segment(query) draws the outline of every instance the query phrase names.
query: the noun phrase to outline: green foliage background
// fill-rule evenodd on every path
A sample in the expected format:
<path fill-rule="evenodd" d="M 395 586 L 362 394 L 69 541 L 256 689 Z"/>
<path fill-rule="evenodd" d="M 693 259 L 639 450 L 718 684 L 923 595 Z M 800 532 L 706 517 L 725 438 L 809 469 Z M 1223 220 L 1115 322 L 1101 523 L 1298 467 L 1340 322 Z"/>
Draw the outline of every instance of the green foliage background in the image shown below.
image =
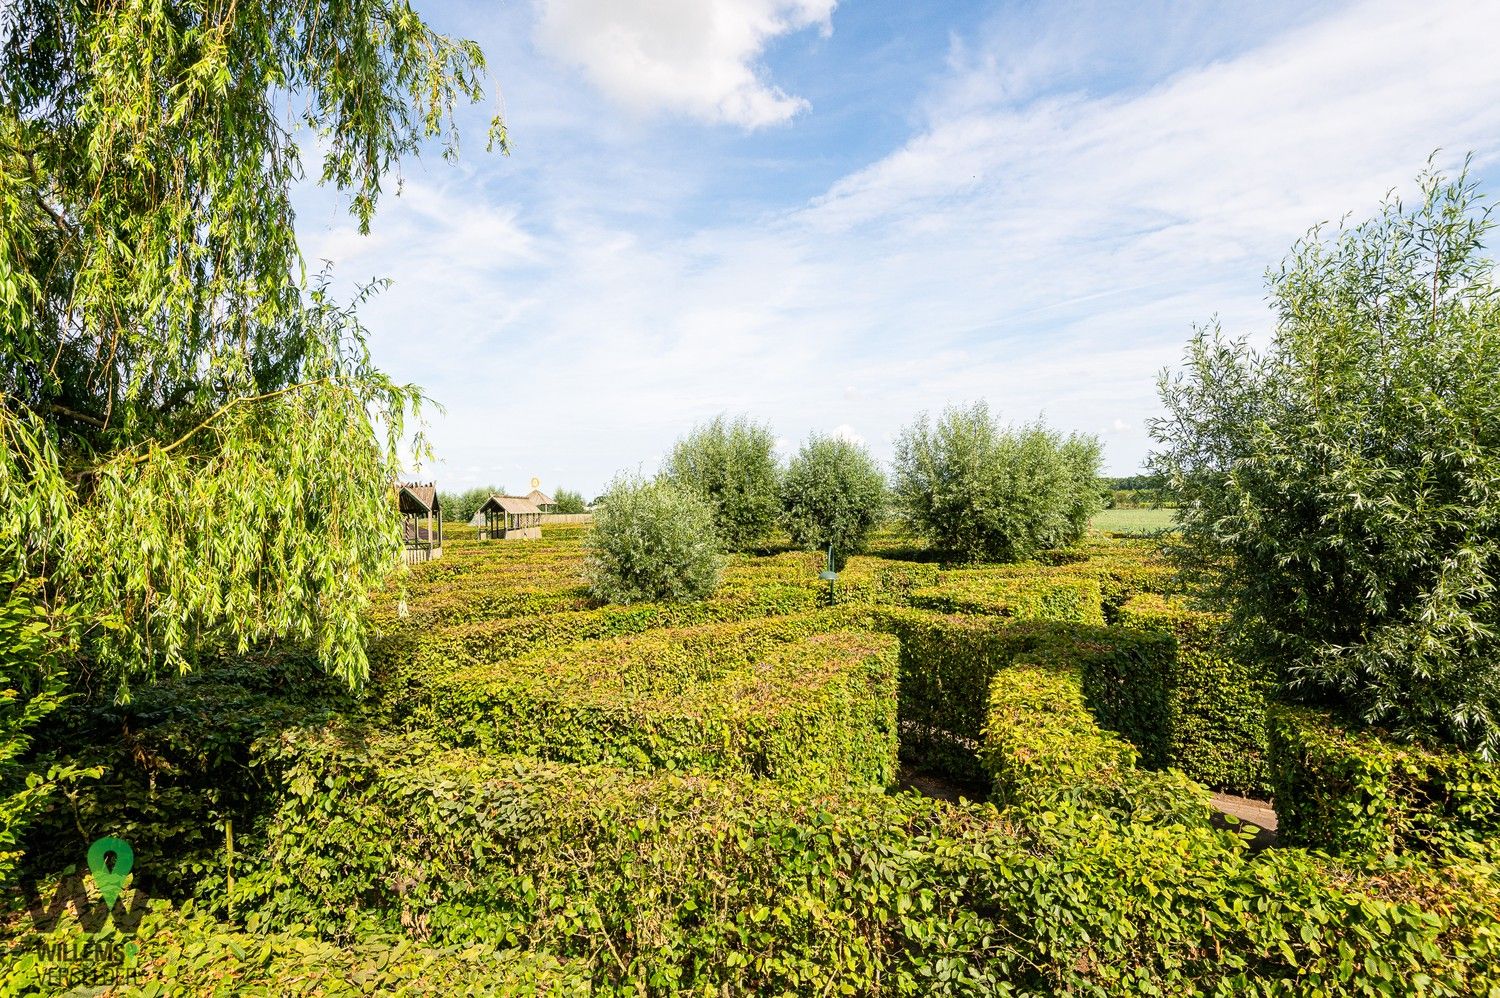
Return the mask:
<path fill-rule="evenodd" d="M 23 759 L 31 728 L 68 694 L 126 699 L 134 685 L 190 669 L 200 660 L 278 639 L 300 646 L 349 684 L 366 678 L 365 609 L 399 554 L 400 534 L 390 490 L 423 397 L 372 366 L 355 309 L 374 286 L 342 305 L 331 298 L 325 277 L 309 280 L 297 246 L 289 190 L 304 174 L 297 135 L 312 135 L 323 153 L 318 176 L 348 193 L 352 212 L 367 229 L 389 168 L 430 141 L 454 153 L 453 106 L 481 99 L 482 56 L 473 44 L 438 35 L 402 0 L 236 3 L 16 0 L 0 16 L 0 362 L 0 644 L 5 644 L 0 715 L 0 852 L 9 852 L 18 823 L 67 770 L 46 771 Z M 498 119 L 491 140 L 505 144 Z"/>
<path fill-rule="evenodd" d="M 841 571 L 849 556 L 864 551 L 870 534 L 885 513 L 887 494 L 885 479 L 877 463 L 863 446 L 841 438 L 813 435 L 794 456 L 781 479 L 782 522 L 795 545 L 810 550 L 824 550 L 832 544 L 837 568 Z"/>
<path fill-rule="evenodd" d="M 1167 414 L 1154 422 L 1155 465 L 1181 500 L 1176 558 L 1211 602 L 1228 609 L 1249 657 L 1274 663 L 1285 686 L 1309 702 L 1339 705 L 1402 735 L 1455 742 L 1492 758 L 1500 754 L 1500 455 L 1500 302 L 1483 242 L 1493 223 L 1467 177 L 1422 176 L 1422 198 L 1411 207 L 1392 197 L 1374 219 L 1327 233 L 1315 229 L 1268 279 L 1278 321 L 1273 339 L 1263 351 L 1208 326 L 1190 343 L 1182 372 L 1162 375 L 1160 389 Z"/>
<path fill-rule="evenodd" d="M 504 495 L 508 494 L 503 486 L 479 486 L 459 492 L 447 492 L 439 491 L 439 496 L 445 521 L 468 523 L 487 499 L 494 494 Z"/>
<path fill-rule="evenodd" d="M 934 423 L 924 413 L 901 433 L 894 447 L 894 502 L 910 528 L 946 556 L 965 561 L 1021 561 L 1044 549 L 1073 543 L 1083 535 L 1091 517 L 1104 506 L 1097 479 L 1103 449 L 1097 438 L 1082 434 L 1061 435 L 1039 422 L 1016 427 L 1003 427 L 982 401 L 967 408 L 950 408 Z"/>
<path fill-rule="evenodd" d="M 558 487 L 553 497 L 555 501 L 556 512 L 562 514 L 580 514 L 586 512 L 586 501 L 581 493 L 564 488 Z"/>
<path fill-rule="evenodd" d="M 775 437 L 771 429 L 742 416 L 731 420 L 721 415 L 691 431 L 676 443 L 663 468 L 663 476 L 683 488 L 691 490 L 708 503 L 713 513 L 716 534 L 728 551 L 743 551 L 764 540 L 776 526 L 779 507 L 778 492 L 780 473 L 774 453 Z"/>

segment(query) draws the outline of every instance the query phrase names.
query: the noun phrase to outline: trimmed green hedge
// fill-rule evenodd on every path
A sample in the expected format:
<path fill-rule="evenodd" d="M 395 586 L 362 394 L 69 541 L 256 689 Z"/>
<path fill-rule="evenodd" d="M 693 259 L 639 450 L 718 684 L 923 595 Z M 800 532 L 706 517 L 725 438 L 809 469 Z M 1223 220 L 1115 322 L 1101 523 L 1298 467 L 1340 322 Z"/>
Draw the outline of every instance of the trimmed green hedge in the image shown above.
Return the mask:
<path fill-rule="evenodd" d="M 1190 609 L 1177 602 L 1154 594 L 1137 595 L 1122 607 L 1117 620 L 1123 626 L 1171 634 L 1176 644 L 1170 672 L 1169 707 L 1162 720 L 1165 733 L 1164 761 L 1210 787 L 1238 793 L 1260 794 L 1270 790 L 1267 764 L 1266 707 L 1275 687 L 1268 671 L 1225 654 L 1219 616 Z M 1155 676 L 1138 678 L 1143 682 L 1155 682 Z"/>
<path fill-rule="evenodd" d="M 924 587 L 934 585 L 940 577 L 939 567 L 934 564 L 903 562 L 878 557 L 855 556 L 849 558 L 835 585 L 835 600 L 838 605 L 874 605 L 895 606 L 908 604 L 914 592 Z M 826 583 L 817 581 L 817 572 L 827 566 L 820 562 L 806 583 L 826 593 Z"/>
<path fill-rule="evenodd" d="M 981 756 L 992 783 L 995 802 L 1039 813 L 1069 804 L 1102 808 L 1122 818 L 1205 826 L 1209 815 L 1205 791 L 1176 770 L 1160 773 L 1138 770 L 1136 748 L 1114 733 L 1101 729 L 1086 704 L 1078 664 L 1066 665 L 1018 662 L 996 675 L 991 689 L 987 722 Z"/>
<path fill-rule="evenodd" d="M 584 996 L 593 993 L 583 965 L 521 950 L 498 950 L 488 945 L 426 946 L 401 933 L 370 934 L 345 947 L 298 932 L 255 933 L 211 920 L 188 905 L 178 909 L 154 900 L 133 936 L 88 936 L 67 916 L 47 935 L 29 933 L 0 944 L 5 970 L 0 992 L 8 995 L 76 993 L 69 988 L 107 988 L 106 994 L 123 996 L 258 995 L 291 998 L 347 998 L 375 994 L 451 996 Z M 73 958 L 58 959 L 60 946 Z"/>
<path fill-rule="evenodd" d="M 1385 741 L 1378 732 L 1350 730 L 1331 716 L 1301 707 L 1274 705 L 1269 712 L 1270 770 L 1276 804 L 1279 841 L 1337 853 L 1408 851 L 1442 852 L 1492 840 L 1500 833 L 1500 766 L 1455 750 L 1440 751 Z"/>
<path fill-rule="evenodd" d="M 980 571 L 944 572 L 939 585 L 917 589 L 910 594 L 910 605 L 943 613 L 990 614 L 1017 620 L 1041 620 L 1101 625 L 1105 624 L 1098 581 L 1093 579 L 1052 577 L 1029 578 L 1001 576 Z"/>
<path fill-rule="evenodd" d="M 888 608 L 874 611 L 873 627 L 896 635 L 901 641 L 900 721 L 902 758 L 962 781 L 988 781 L 988 774 L 977 753 L 987 726 L 991 686 L 997 674 L 1021 658 L 1079 668 L 1087 700 L 1105 726 L 1115 728 L 1138 746 L 1157 744 L 1166 695 L 1164 687 L 1133 683 L 1132 678 L 1170 661 L 1170 638 L 1118 628 L 1042 621 L 1012 622 L 1004 618 L 975 615 L 942 615 L 923 610 Z"/>
<path fill-rule="evenodd" d="M 561 649 L 589 640 L 638 634 L 657 629 L 720 622 L 741 621 L 807 612 L 822 605 L 816 591 L 790 584 L 753 587 L 725 585 L 713 598 L 696 603 L 611 606 L 588 610 L 502 618 L 429 630 L 418 628 L 403 629 L 378 641 L 371 659 L 374 696 L 384 717 L 394 720 L 404 719 L 423 698 L 430 682 L 475 664 L 493 664 L 540 649 Z"/>
<path fill-rule="evenodd" d="M 912 795 L 801 795 L 764 781 L 629 772 L 504 758 L 407 739 L 364 742 L 348 734 L 288 738 L 289 788 L 263 867 L 241 883 L 236 909 L 258 911 L 266 926 L 302 924 L 339 940 L 406 926 L 444 944 L 484 943 L 550 952 L 582 963 L 599 993 L 988 995 L 995 994 L 1475 995 L 1500 986 L 1500 875 L 1487 864 L 1335 866 L 1294 849 L 1251 854 L 1228 832 L 1118 820 L 1066 807 L 1018 826 L 988 805 L 954 807 Z"/>
<path fill-rule="evenodd" d="M 868 633 L 824 633 L 838 626 L 828 615 L 815 614 L 673 630 L 583 644 L 567 652 L 544 651 L 503 663 L 474 665 L 433 681 L 430 704 L 417 715 L 415 725 L 452 744 L 571 762 L 606 762 L 634 768 L 733 769 L 783 779 L 810 779 L 841 785 L 886 785 L 895 778 L 898 647 L 893 637 Z"/>
<path fill-rule="evenodd" d="M 299 655 L 282 658 L 206 663 L 197 672 L 140 688 L 129 704 L 71 702 L 59 710 L 36 743 L 38 758 L 65 757 L 103 770 L 99 778 L 80 781 L 68 796 L 61 796 L 46 810 L 27 840 L 27 865 L 31 871 L 51 872 L 79 861 L 93 840 L 113 834 L 132 843 L 141 880 L 156 895 L 189 896 L 201 885 L 209 896 L 218 892 L 223 883 L 226 823 L 232 823 L 240 849 L 253 848 L 255 823 L 273 808 L 277 777 L 254 764 L 253 743 L 292 727 L 324 724 L 358 709 L 348 690 Z"/>

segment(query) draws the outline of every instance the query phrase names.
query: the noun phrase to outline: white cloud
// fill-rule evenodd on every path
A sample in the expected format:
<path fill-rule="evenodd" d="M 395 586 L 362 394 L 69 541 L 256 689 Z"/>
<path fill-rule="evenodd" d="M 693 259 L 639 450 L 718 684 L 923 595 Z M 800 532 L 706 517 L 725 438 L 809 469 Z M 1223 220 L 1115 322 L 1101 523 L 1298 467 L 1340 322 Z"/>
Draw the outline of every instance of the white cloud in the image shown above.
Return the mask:
<path fill-rule="evenodd" d="M 1405 188 L 1435 146 L 1452 162 L 1473 148 L 1480 171 L 1493 170 L 1500 154 L 1500 63 L 1490 50 L 1500 26 L 1500 5 L 1372 0 L 1325 17 L 1233 58 L 1183 70 L 1144 91 L 1030 95 L 1010 81 L 1005 54 L 965 62 L 948 85 L 964 99 L 932 102 L 932 117 L 896 151 L 832 184 L 821 198 L 755 218 L 682 222 L 668 209 L 609 213 L 604 206 L 662 191 L 659 175 L 630 186 L 627 170 L 526 202 L 524 212 L 465 176 L 409 181 L 407 197 L 386 202 L 372 242 L 327 238 L 361 273 L 391 274 L 397 285 L 365 312 L 386 367 L 431 389 L 450 409 L 433 427 L 455 487 L 492 478 L 467 467 L 561 467 L 556 481 L 592 494 L 619 468 L 650 467 L 683 429 L 721 411 L 750 413 L 793 441 L 820 427 L 860 427 L 879 458 L 888 456 L 893 433 L 917 411 L 984 398 L 1006 418 L 1024 420 L 1042 412 L 1060 429 L 1108 427 L 1108 465 L 1117 474 L 1137 469 L 1148 445 L 1143 422 L 1157 410 L 1154 372 L 1177 361 L 1192 324 L 1218 314 L 1231 331 L 1263 331 L 1269 323 L 1260 276 L 1309 225 L 1351 211 L 1365 217 L 1391 186 Z M 607 38 L 610 23 L 654 22 L 634 1 L 582 33 Z M 759 42 L 716 47 L 745 67 L 771 35 L 757 28 Z M 565 18 L 584 18 L 582 0 L 552 0 L 543 16 Z M 789 4 L 732 5 L 795 24 Z M 832 4 L 796 8 L 811 22 Z M 1045 64 L 1023 48 L 1014 59 Z"/>
<path fill-rule="evenodd" d="M 786 93 L 765 79 L 758 61 L 770 41 L 815 25 L 827 34 L 836 0 L 540 0 L 536 34 L 539 46 L 557 59 L 583 70 L 591 82 L 613 100 L 635 112 L 676 111 L 709 122 L 724 122 L 752 129 L 783 122 L 809 107 L 806 100 Z"/>
<path fill-rule="evenodd" d="M 856 445 L 863 446 L 866 442 L 864 437 L 857 433 L 851 425 L 844 423 L 834 428 L 830 435 L 835 438 L 843 440 Z"/>

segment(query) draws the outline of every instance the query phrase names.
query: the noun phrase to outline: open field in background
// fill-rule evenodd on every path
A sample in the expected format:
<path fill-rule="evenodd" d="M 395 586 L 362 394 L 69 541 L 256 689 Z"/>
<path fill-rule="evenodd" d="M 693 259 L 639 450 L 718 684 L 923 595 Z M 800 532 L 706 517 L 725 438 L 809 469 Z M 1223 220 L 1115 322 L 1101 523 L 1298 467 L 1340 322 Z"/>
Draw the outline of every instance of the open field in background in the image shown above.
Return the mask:
<path fill-rule="evenodd" d="M 1093 529 L 1106 532 L 1144 536 L 1173 529 L 1176 522 L 1176 511 L 1171 509 L 1142 508 L 1138 509 L 1106 509 L 1097 514 L 1090 523 Z"/>

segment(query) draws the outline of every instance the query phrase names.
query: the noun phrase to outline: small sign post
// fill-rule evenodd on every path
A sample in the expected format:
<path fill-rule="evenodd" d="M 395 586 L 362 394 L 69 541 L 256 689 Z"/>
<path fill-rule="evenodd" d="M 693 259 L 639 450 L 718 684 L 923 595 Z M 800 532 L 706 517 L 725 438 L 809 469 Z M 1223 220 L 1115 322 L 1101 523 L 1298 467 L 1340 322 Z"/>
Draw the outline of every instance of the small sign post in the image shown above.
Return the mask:
<path fill-rule="evenodd" d="M 827 555 L 827 569 L 819 574 L 819 578 L 828 582 L 830 606 L 835 602 L 835 584 L 838 574 L 835 570 L 835 563 L 833 546 L 830 542 Z"/>

